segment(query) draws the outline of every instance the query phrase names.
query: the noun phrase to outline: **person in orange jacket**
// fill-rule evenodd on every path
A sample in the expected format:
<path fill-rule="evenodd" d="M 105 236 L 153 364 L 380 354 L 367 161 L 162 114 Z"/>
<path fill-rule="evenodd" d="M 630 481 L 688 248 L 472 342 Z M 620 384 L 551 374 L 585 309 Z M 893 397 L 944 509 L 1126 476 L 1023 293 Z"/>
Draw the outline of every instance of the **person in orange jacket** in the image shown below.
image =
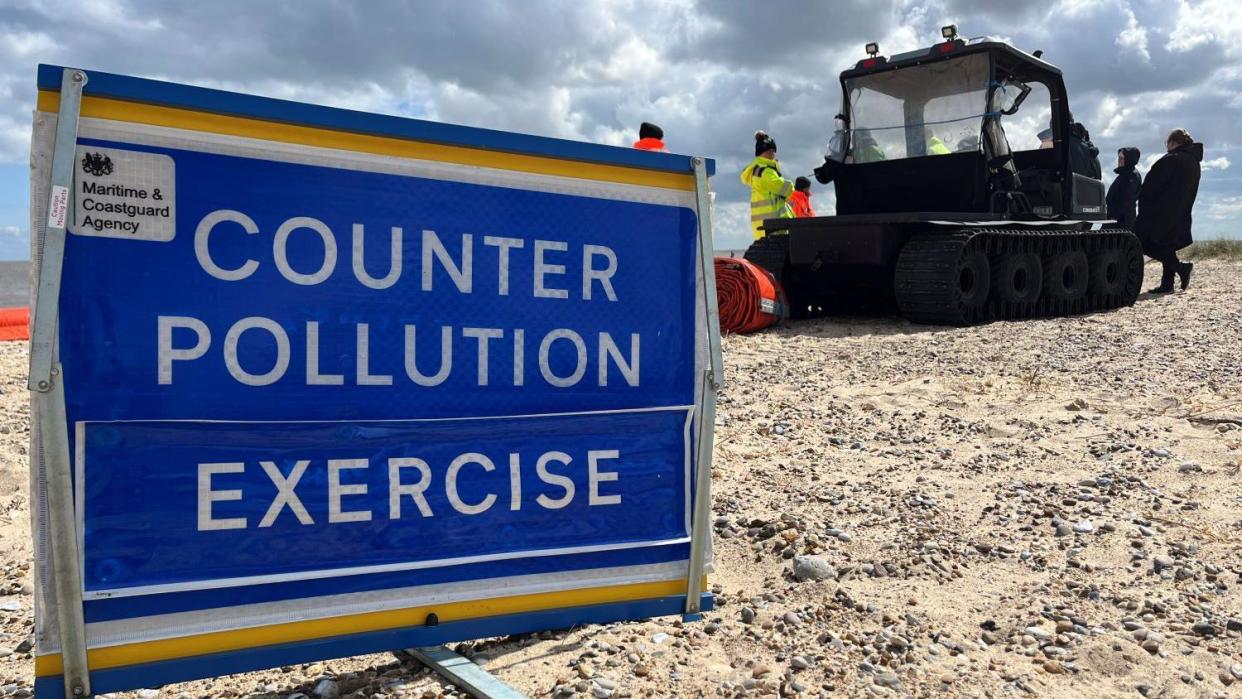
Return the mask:
<path fill-rule="evenodd" d="M 663 140 L 663 131 L 659 126 L 644 121 L 640 126 L 639 133 L 639 140 L 634 143 L 633 147 L 640 150 L 662 152 L 666 152 L 666 148 Z"/>
<path fill-rule="evenodd" d="M 811 204 L 810 180 L 802 176 L 796 177 L 794 192 L 790 195 L 789 204 L 796 218 L 813 217 L 816 215 Z"/>

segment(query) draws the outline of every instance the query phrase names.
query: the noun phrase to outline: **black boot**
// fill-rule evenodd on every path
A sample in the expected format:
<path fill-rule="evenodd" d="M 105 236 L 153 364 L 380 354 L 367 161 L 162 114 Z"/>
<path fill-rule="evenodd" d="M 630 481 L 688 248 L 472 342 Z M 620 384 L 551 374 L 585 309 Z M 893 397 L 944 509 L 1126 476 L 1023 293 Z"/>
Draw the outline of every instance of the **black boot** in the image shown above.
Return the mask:
<path fill-rule="evenodd" d="M 1177 274 L 1180 280 L 1180 288 L 1184 291 L 1188 288 L 1190 281 L 1191 273 L 1193 269 L 1193 263 L 1187 262 L 1180 264 Z"/>
<path fill-rule="evenodd" d="M 1174 291 L 1174 278 L 1176 268 L 1165 266 L 1162 274 L 1161 283 L 1159 286 L 1148 290 L 1148 293 L 1159 294 L 1170 293 Z"/>

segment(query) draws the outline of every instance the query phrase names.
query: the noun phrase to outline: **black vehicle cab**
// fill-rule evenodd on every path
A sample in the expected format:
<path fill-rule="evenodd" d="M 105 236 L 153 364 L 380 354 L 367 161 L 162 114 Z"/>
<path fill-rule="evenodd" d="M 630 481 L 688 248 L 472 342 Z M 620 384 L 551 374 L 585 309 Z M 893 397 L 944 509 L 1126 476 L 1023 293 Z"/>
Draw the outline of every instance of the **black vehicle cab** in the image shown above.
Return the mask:
<path fill-rule="evenodd" d="M 946 42 L 886 58 L 878 55 L 878 46 L 868 45 L 870 56 L 842 73 L 843 108 L 823 166 L 816 170 L 817 180 L 834 183 L 838 215 L 943 212 L 1023 219 L 1105 219 L 1104 188 L 1098 178 L 1071 171 L 1072 120 L 1061 70 L 1039 58 L 993 39 L 961 41 L 952 27 L 945 27 Z M 1024 132 L 1022 141 L 1011 144 L 1008 131 Z M 1051 138 L 1041 142 L 1032 135 L 1050 130 Z"/>

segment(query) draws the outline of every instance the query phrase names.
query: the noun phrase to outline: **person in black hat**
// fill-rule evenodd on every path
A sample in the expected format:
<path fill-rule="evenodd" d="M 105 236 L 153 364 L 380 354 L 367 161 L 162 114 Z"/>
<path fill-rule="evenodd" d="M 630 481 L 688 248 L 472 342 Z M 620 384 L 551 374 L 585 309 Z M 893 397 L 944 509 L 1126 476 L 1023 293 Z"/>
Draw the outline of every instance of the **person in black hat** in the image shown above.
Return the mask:
<path fill-rule="evenodd" d="M 751 226 L 755 240 L 763 239 L 766 234 L 763 224 L 765 220 L 779 218 L 793 218 L 794 214 L 789 204 L 789 200 L 794 191 L 794 182 L 783 177 L 779 163 L 776 159 L 777 149 L 776 143 L 772 137 L 762 130 L 754 132 L 755 157 L 740 173 L 740 181 L 751 190 Z"/>
<path fill-rule="evenodd" d="M 639 140 L 635 142 L 633 147 L 637 149 L 642 150 L 661 152 L 666 152 L 666 148 L 663 140 L 664 135 L 663 130 L 658 126 L 648 122 L 644 122 L 640 125 L 639 134 Z"/>
<path fill-rule="evenodd" d="M 789 203 L 795 218 L 815 217 L 815 213 L 811 201 L 811 181 L 806 177 L 802 176 L 798 176 L 795 180 L 794 192 L 790 196 Z"/>

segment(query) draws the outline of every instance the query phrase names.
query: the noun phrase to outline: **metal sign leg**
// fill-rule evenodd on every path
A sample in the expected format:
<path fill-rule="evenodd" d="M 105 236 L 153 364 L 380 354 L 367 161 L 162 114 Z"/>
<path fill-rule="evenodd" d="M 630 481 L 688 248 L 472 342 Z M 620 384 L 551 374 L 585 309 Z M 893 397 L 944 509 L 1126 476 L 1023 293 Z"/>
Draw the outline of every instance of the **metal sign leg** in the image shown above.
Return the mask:
<path fill-rule="evenodd" d="M 487 672 L 473 662 L 441 646 L 407 649 L 405 652 L 436 673 L 459 687 L 482 699 L 526 699 L 526 696 Z"/>
<path fill-rule="evenodd" d="M 710 534 L 711 498 L 711 465 L 714 442 L 712 433 L 715 417 L 716 394 L 710 371 L 705 371 L 703 382 L 703 404 L 699 416 L 698 450 L 696 484 L 692 529 L 685 615 L 688 619 L 697 620 L 700 613 L 702 585 Z"/>
<path fill-rule="evenodd" d="M 66 69 L 63 74 L 55 147 L 53 154 L 47 226 L 42 240 L 32 336 L 29 387 L 32 391 L 33 417 L 39 426 L 38 461 L 43 467 L 48 500 L 53 593 L 57 617 L 66 699 L 78 699 L 91 695 L 82 601 L 82 581 L 76 529 L 62 370 L 58 361 L 57 322 L 61 275 L 74 166 L 81 95 L 87 76 L 81 71 Z"/>
<path fill-rule="evenodd" d="M 714 247 L 712 235 L 710 200 L 705 163 L 702 158 L 694 158 L 699 244 L 700 273 L 702 277 L 708 339 L 708 366 L 703 375 L 702 406 L 696 421 L 698 430 L 697 466 L 685 613 L 688 618 L 697 618 L 701 608 L 702 582 L 710 540 L 711 494 L 711 468 L 714 443 L 714 427 L 716 407 L 716 393 L 723 384 L 723 370 L 714 266 Z"/>
<path fill-rule="evenodd" d="M 63 664 L 65 695 L 68 699 L 77 699 L 91 695 L 88 670 L 81 590 L 82 586 L 73 505 L 63 385 L 58 364 L 53 367 L 51 392 L 44 394 L 36 393 L 34 416 L 40 423 L 39 455 L 45 467 L 53 568 L 52 578 Z"/>

